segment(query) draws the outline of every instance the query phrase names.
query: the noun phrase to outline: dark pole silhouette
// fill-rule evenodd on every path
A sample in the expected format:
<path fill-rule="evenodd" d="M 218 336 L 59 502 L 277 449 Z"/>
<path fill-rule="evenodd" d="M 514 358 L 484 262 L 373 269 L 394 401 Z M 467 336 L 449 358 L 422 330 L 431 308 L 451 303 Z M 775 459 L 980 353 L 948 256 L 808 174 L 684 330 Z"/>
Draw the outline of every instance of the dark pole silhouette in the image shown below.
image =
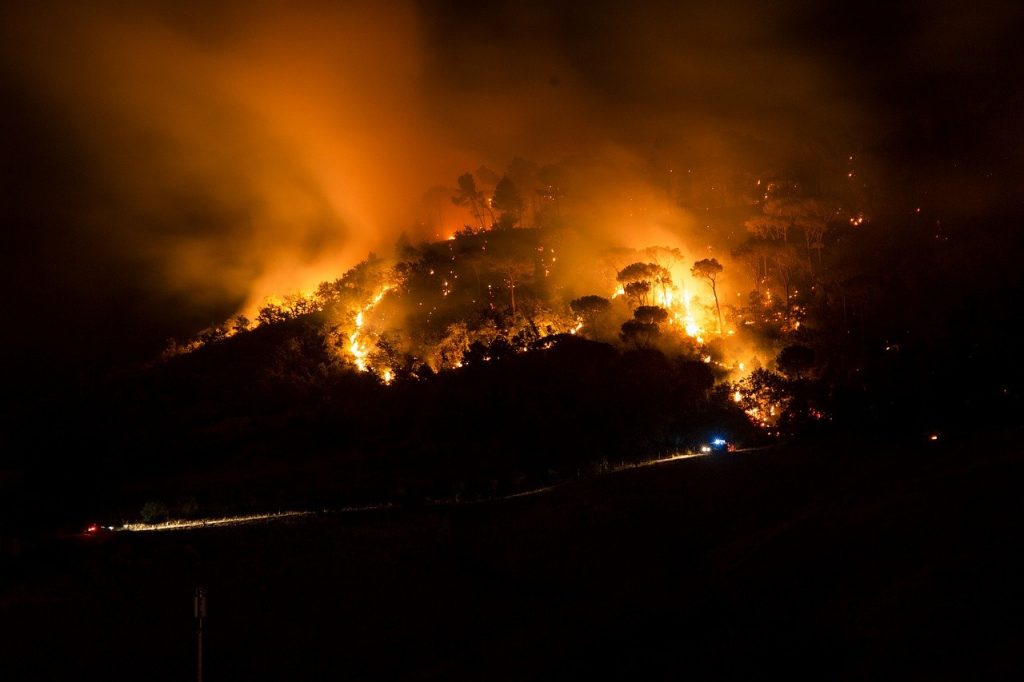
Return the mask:
<path fill-rule="evenodd" d="M 203 682 L 203 622 L 207 612 L 206 599 L 206 589 L 198 586 L 195 591 L 194 606 L 194 614 L 197 621 L 197 682 Z"/>

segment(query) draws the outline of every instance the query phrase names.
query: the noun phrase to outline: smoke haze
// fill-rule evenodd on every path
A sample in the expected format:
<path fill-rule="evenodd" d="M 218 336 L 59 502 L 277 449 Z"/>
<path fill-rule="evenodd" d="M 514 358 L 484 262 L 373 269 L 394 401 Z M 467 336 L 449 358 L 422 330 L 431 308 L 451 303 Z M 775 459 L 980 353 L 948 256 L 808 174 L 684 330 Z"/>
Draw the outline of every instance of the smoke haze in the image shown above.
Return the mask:
<path fill-rule="evenodd" d="M 457 3 L 110 2 L 42 2 L 8 6 L 2 13 L 2 90 L 5 103 L 5 223 L 12 238 L 8 274 L 19 324 L 15 349 L 94 359 L 124 352 L 151 355 L 167 336 L 189 334 L 271 294 L 300 290 L 337 275 L 371 251 L 388 251 L 403 232 L 418 240 L 442 236 L 424 222 L 418 199 L 431 187 L 451 187 L 459 174 L 485 164 L 501 172 L 517 155 L 543 164 L 575 159 L 577 200 L 590 205 L 583 231 L 601 246 L 683 245 L 693 258 L 730 246 L 702 232 L 702 218 L 667 200 L 658 183 L 670 174 L 699 169 L 707 178 L 739 168 L 814 166 L 823 151 L 843 155 L 886 144 L 907 159 L 927 159 L 936 191 L 959 181 L 954 170 L 937 170 L 931 162 L 969 147 L 978 158 L 999 149 L 998 169 L 1020 158 L 1021 136 L 1013 121 L 1022 101 L 995 76 L 1008 58 L 1021 11 L 1009 4 L 973 14 L 954 5 L 929 12 L 932 3 L 899 3 L 885 10 L 841 11 L 811 3 L 587 3 L 497 3 L 480 6 Z M 984 107 L 993 125 L 986 131 L 958 129 L 956 123 Z"/>

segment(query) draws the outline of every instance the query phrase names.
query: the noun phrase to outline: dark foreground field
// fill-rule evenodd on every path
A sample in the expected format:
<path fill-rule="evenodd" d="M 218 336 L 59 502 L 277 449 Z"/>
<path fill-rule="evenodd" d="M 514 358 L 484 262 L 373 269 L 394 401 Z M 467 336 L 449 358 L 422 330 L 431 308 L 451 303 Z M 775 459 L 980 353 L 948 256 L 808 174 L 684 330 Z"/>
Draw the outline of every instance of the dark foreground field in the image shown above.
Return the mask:
<path fill-rule="evenodd" d="M 573 483 L 532 497 L 463 506 L 338 514 L 240 527 L 28 542 L 6 556 L 0 596 L 0 679 L 194 680 L 193 588 L 202 583 L 210 593 L 206 643 L 206 680 L 419 679 L 657 679 L 789 675 L 853 679 L 1021 679 L 1024 672 L 1023 458 L 1016 431 L 972 442 L 895 445 L 874 451 L 858 446 L 808 445 L 678 462 Z"/>

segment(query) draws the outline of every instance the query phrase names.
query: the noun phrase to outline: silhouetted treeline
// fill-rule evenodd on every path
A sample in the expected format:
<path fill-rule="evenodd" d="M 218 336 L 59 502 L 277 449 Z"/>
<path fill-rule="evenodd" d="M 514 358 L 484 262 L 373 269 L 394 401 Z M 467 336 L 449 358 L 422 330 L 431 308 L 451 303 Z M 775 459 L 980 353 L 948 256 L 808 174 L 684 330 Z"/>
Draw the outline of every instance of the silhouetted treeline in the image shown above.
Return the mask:
<path fill-rule="evenodd" d="M 75 425 L 50 443 L 57 451 L 71 447 L 101 453 L 96 457 L 81 457 L 66 475 L 48 478 L 53 494 L 65 496 L 62 507 L 107 516 L 136 519 L 144 501 L 159 500 L 174 514 L 176 505 L 212 513 L 273 507 L 303 507 L 451 498 L 470 499 L 504 494 L 689 447 L 724 428 L 737 438 L 752 438 L 752 428 L 738 409 L 712 395 L 713 372 L 706 363 L 669 358 L 654 349 L 621 353 L 611 346 L 568 336 L 547 339 L 528 352 L 493 361 L 475 360 L 459 370 L 382 385 L 376 377 L 331 362 L 313 319 L 298 318 L 285 324 L 268 326 L 121 378 L 91 392 L 73 409 Z"/>

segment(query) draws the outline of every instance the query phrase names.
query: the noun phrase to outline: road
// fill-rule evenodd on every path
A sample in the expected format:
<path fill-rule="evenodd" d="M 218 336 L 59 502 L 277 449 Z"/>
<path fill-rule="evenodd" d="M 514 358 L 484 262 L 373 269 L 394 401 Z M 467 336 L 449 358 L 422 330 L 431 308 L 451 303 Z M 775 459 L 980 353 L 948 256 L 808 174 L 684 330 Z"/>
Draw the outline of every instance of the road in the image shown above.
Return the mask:
<path fill-rule="evenodd" d="M 159 532 L 180 531 L 258 523 L 264 523 L 320 514 L 329 515 L 359 513 L 389 509 L 396 506 L 390 502 L 376 505 L 322 509 L 317 511 L 305 510 L 294 510 L 269 513 L 228 516 L 212 518 L 171 520 L 157 523 L 131 523 L 110 529 L 115 532 Z M 719 457 L 764 450 L 774 446 L 763 446 L 752 448 L 742 448 L 729 452 L 682 452 L 666 457 L 634 463 L 623 463 L 611 467 L 599 476 L 613 475 L 620 472 L 641 469 L 689 459 L 715 456 Z M 579 479 L 571 478 L 554 484 L 491 498 L 468 500 L 454 498 L 429 501 L 430 506 L 459 506 L 491 503 L 539 495 L 563 488 Z"/>

